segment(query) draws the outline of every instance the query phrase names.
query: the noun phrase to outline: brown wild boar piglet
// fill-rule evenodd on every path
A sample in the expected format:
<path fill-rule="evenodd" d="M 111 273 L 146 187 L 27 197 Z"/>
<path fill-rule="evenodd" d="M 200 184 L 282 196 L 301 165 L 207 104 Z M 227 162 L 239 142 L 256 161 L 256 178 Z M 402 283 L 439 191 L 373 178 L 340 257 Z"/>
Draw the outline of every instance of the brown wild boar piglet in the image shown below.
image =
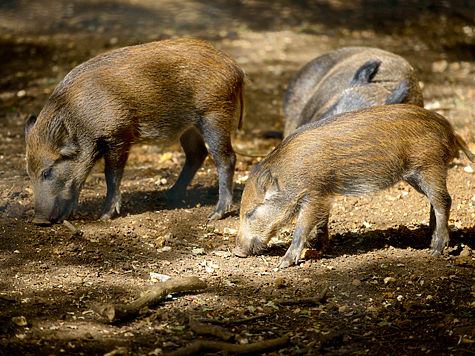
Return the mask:
<path fill-rule="evenodd" d="M 289 84 L 285 94 L 283 107 L 285 127 L 284 132 L 285 137 L 302 125 L 344 112 L 368 107 L 403 103 L 417 105 L 423 107 L 423 98 L 418 80 L 411 65 L 403 58 L 394 54 L 377 48 L 365 47 L 345 47 L 318 57 L 308 63 L 296 73 Z"/>
<path fill-rule="evenodd" d="M 235 61 L 206 42 L 191 38 L 182 38 L 155 42 L 112 50 L 91 59 L 73 69 L 56 88 L 37 118 L 30 116 L 25 125 L 27 171 L 33 186 L 35 216 L 33 223 L 46 224 L 67 218 L 76 212 L 80 192 L 88 175 L 96 161 L 102 157 L 105 161 L 105 175 L 107 193 L 101 219 L 110 219 L 115 211 L 119 212 L 121 200 L 120 183 L 131 146 L 137 142 L 152 141 L 171 143 L 179 139 L 186 155 L 185 164 L 175 184 L 167 193 L 167 198 L 176 198 L 182 194 L 207 156 L 206 142 L 217 167 L 219 182 L 219 200 L 210 218 L 219 219 L 232 205 L 232 192 L 235 158 L 230 139 L 235 115 L 240 104 L 239 128 L 242 124 L 244 73 Z"/>
<path fill-rule="evenodd" d="M 316 227 L 321 233 L 317 235 L 317 241 L 322 247 L 328 244 L 328 222 L 332 199 L 338 195 L 362 195 L 388 188 L 402 180 L 427 197 L 431 205 L 430 222 L 432 255 L 440 254 L 449 241 L 448 221 L 451 203 L 451 199 L 446 186 L 447 171 L 453 159 L 461 149 L 473 163 L 475 158 L 461 138 L 455 135 L 450 123 L 440 115 L 416 106 L 400 104 L 387 106 L 373 107 L 344 113 L 302 126 L 285 139 L 259 164 L 254 167 L 243 191 L 240 214 L 240 227 L 234 251 L 235 255 L 242 257 L 258 253 L 264 249 L 270 238 L 276 235 L 282 227 L 297 218 L 291 244 L 278 267 L 283 268 L 298 262 L 303 248 L 312 229 Z"/>

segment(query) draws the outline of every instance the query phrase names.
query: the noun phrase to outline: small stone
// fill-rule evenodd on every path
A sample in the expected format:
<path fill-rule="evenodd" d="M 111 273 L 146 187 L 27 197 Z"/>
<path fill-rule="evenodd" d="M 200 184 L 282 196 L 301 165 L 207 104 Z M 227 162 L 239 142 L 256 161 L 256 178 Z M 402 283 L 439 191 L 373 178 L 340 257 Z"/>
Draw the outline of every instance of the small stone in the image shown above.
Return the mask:
<path fill-rule="evenodd" d="M 387 293 L 383 293 L 382 297 L 385 299 L 395 299 L 395 297 L 396 297 L 394 293 L 390 292 L 385 292 Z"/>
<path fill-rule="evenodd" d="M 14 323 L 19 326 L 26 326 L 29 324 L 24 316 L 20 316 L 18 317 L 13 317 L 12 319 L 13 323 Z"/>
<path fill-rule="evenodd" d="M 456 259 L 455 264 L 455 265 L 462 266 L 466 266 L 475 267 L 475 261 L 469 257 L 460 257 Z"/>
<path fill-rule="evenodd" d="M 440 73 L 444 72 L 447 68 L 448 66 L 448 62 L 445 60 L 440 60 L 442 61 L 433 62 L 432 65 L 432 71 L 436 73 Z"/>
<path fill-rule="evenodd" d="M 369 306 L 366 310 L 366 311 L 369 315 L 370 313 L 373 318 L 377 318 L 378 315 L 380 311 L 376 306 Z"/>
<path fill-rule="evenodd" d="M 352 281 L 352 284 L 355 286 L 360 286 L 362 283 L 360 280 L 356 279 Z"/>
<path fill-rule="evenodd" d="M 282 288 L 286 287 L 286 282 L 285 278 L 281 277 L 277 278 L 276 277 L 276 281 L 275 279 L 274 284 L 275 288 Z"/>
<path fill-rule="evenodd" d="M 460 255 L 460 257 L 469 257 L 472 253 L 471 249 L 467 246 L 465 246 L 461 252 Z"/>
<path fill-rule="evenodd" d="M 313 249 L 303 249 L 301 255 L 301 259 L 317 259 L 321 257 L 321 253 L 319 250 Z"/>
<path fill-rule="evenodd" d="M 193 254 L 198 255 L 204 255 L 205 253 L 205 249 L 203 248 L 194 248 L 192 251 Z"/>
<path fill-rule="evenodd" d="M 385 278 L 384 279 L 384 283 L 386 284 L 395 282 L 397 280 L 393 277 L 387 277 Z"/>
<path fill-rule="evenodd" d="M 153 272 L 150 272 L 151 282 L 155 283 L 158 282 L 164 282 L 172 277 L 165 275 Z"/>
<path fill-rule="evenodd" d="M 167 252 L 172 250 L 173 249 L 169 246 L 165 246 L 159 249 L 157 249 L 157 251 L 158 253 L 163 252 Z"/>
<path fill-rule="evenodd" d="M 465 168 L 464 166 L 464 171 L 469 173 L 473 173 L 473 168 L 470 166 L 466 166 Z"/>
<path fill-rule="evenodd" d="M 349 306 L 345 305 L 340 307 L 339 307 L 338 311 L 341 313 L 343 313 L 347 312 L 349 308 L 347 307 Z"/>
<path fill-rule="evenodd" d="M 225 227 L 223 231 L 226 234 L 236 234 L 237 232 L 237 230 L 235 229 L 230 228 L 226 227 Z"/>

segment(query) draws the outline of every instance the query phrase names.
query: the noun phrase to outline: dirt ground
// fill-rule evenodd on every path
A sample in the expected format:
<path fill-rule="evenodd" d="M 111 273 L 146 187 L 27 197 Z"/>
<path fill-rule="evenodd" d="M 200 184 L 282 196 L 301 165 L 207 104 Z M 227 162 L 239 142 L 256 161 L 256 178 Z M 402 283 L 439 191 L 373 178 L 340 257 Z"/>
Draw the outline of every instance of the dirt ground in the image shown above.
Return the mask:
<path fill-rule="evenodd" d="M 235 354 L 229 345 L 251 345 L 288 337 L 287 344 L 267 351 L 269 355 L 475 355 L 475 209 L 475 167 L 463 155 L 450 172 L 448 185 L 453 201 L 450 223 L 452 241 L 442 257 L 429 257 L 428 200 L 403 183 L 374 196 L 336 199 L 330 220 L 331 248 L 303 259 L 298 265 L 280 271 L 275 268 L 291 240 L 292 226 L 275 239 L 263 255 L 240 259 L 231 254 L 239 224 L 239 203 L 246 177 L 258 158 L 237 155 L 233 210 L 223 221 L 206 220 L 218 199 L 217 171 L 208 158 L 181 200 L 166 204 L 158 197 L 173 184 L 185 160 L 179 145 L 168 147 L 141 145 L 133 147 L 122 184 L 123 200 L 121 214 L 108 222 L 96 220 L 106 193 L 105 183 L 100 162 L 87 180 L 80 198 L 79 218 L 69 220 L 82 234 L 75 234 L 62 223 L 42 228 L 31 223 L 34 214 L 32 189 L 25 171 L 23 124 L 28 114 L 38 114 L 53 89 L 72 68 L 89 58 L 112 48 L 175 37 L 192 36 L 205 39 L 238 61 L 247 74 L 245 129 L 234 134 L 234 148 L 242 153 L 269 153 L 280 141 L 262 136 L 267 131 L 282 131 L 282 97 L 288 81 L 299 68 L 316 56 L 340 47 L 358 45 L 378 47 L 402 55 L 413 65 L 421 82 L 426 106 L 446 116 L 475 152 L 474 134 L 475 72 L 475 5 L 470 1 L 345 1 L 172 0 L 47 0 L 1 0 L 0 11 L 0 355 L 160 355 L 179 350 L 201 339 L 205 343 L 227 340 L 222 351 L 207 351 L 216 354 Z M 175 278 L 197 276 L 208 284 L 204 290 L 173 294 L 128 319 L 112 322 L 92 311 L 95 305 L 130 303 L 150 288 L 160 286 L 159 275 Z M 190 321 L 190 317 L 210 326 L 217 323 L 231 335 L 227 338 L 199 333 Z M 311 304 L 297 298 L 319 297 L 326 290 L 325 297 Z M 279 299 L 292 299 L 296 304 L 284 305 Z"/>

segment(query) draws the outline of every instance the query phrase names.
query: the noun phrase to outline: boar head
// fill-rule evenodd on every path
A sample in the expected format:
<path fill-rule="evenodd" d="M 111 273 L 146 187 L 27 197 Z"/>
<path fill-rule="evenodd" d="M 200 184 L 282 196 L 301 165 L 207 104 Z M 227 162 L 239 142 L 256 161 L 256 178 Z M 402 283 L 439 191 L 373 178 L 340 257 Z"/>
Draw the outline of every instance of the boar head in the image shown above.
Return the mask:
<path fill-rule="evenodd" d="M 68 129 L 63 121 L 59 119 L 47 120 L 41 120 L 41 112 L 40 117 L 30 116 L 25 123 L 26 155 L 26 166 L 33 188 L 35 216 L 33 223 L 41 225 L 48 225 L 52 222 L 65 219 L 76 212 L 80 190 L 92 166 L 89 158 L 84 159 L 84 151 L 81 155 L 77 139 Z"/>
<path fill-rule="evenodd" d="M 278 230 L 291 220 L 295 216 L 294 206 L 283 191 L 279 188 L 279 184 L 277 178 L 269 169 L 261 166 L 265 161 L 253 169 L 247 182 L 242 196 L 240 212 L 240 228 L 236 240 L 236 246 L 233 251 L 236 256 L 241 257 L 246 257 L 252 254 L 257 254 L 264 249 L 271 238 L 277 234 Z"/>

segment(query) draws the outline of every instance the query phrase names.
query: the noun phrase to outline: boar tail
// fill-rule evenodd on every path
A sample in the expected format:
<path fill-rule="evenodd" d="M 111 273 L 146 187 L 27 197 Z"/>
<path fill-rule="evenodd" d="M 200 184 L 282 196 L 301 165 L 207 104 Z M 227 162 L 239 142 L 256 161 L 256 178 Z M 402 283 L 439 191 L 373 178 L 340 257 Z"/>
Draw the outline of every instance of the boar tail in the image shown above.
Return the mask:
<path fill-rule="evenodd" d="M 244 109 L 245 105 L 244 102 L 244 89 L 245 88 L 241 87 L 239 99 L 240 103 L 240 113 L 238 125 L 238 129 L 241 130 L 243 126 L 243 121 Z"/>
<path fill-rule="evenodd" d="M 475 162 L 475 156 L 469 149 L 467 145 L 461 137 L 457 135 L 455 135 L 456 142 L 459 149 L 462 150 L 467 157 L 471 162 Z"/>

